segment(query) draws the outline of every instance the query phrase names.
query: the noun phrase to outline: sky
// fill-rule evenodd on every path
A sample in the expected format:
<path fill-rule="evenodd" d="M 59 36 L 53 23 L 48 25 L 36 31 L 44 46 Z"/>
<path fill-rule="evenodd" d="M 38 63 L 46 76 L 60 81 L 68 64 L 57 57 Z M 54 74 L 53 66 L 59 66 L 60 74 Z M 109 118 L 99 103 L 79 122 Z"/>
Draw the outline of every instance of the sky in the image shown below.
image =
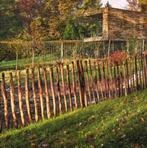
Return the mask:
<path fill-rule="evenodd" d="M 127 4 L 128 4 L 126 0 L 106 0 L 102 0 L 103 5 L 104 5 L 108 2 L 107 1 L 109 1 L 109 3 L 110 3 L 112 7 L 117 8 L 125 8 L 123 9 L 127 8 Z"/>

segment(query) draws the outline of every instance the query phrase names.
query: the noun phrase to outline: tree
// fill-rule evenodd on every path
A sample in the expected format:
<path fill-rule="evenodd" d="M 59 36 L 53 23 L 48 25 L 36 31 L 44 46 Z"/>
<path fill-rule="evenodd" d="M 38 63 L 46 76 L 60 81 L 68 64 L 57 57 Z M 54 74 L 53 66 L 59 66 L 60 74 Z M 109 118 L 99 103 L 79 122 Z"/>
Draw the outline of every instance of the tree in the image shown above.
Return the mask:
<path fill-rule="evenodd" d="M 18 9 L 17 9 L 15 0 L 0 0 L 0 39 L 14 38 L 18 36 L 17 35 L 21 32 L 22 28 L 22 24 L 19 13 L 18 14 Z"/>
<path fill-rule="evenodd" d="M 127 0 L 127 1 L 129 4 L 129 9 L 135 11 L 137 11 L 141 10 L 143 12 L 147 12 L 147 0 Z"/>
<path fill-rule="evenodd" d="M 46 29 L 44 28 L 43 27 L 43 19 L 45 14 L 44 11 L 44 7 L 45 1 L 43 0 L 20 0 L 17 5 L 18 5 L 20 13 L 23 23 L 24 27 L 25 25 L 25 29 L 24 31 L 25 35 L 27 38 L 28 39 L 38 39 L 42 37 L 44 36 L 40 34 L 42 32 L 43 34 L 43 29 Z M 38 35 L 40 36 L 37 36 Z"/>
<path fill-rule="evenodd" d="M 139 11 L 139 5 L 138 0 L 127 0 L 127 1 L 129 5 L 128 6 L 129 10 L 135 11 Z"/>
<path fill-rule="evenodd" d="M 142 12 L 146 12 L 147 14 L 147 0 L 139 0 L 139 2 L 141 9 Z"/>
<path fill-rule="evenodd" d="M 66 26 L 64 31 L 63 38 L 67 40 L 70 39 L 70 40 L 74 39 L 78 39 L 78 31 L 74 24 L 74 22 L 70 21 L 69 22 Z"/>

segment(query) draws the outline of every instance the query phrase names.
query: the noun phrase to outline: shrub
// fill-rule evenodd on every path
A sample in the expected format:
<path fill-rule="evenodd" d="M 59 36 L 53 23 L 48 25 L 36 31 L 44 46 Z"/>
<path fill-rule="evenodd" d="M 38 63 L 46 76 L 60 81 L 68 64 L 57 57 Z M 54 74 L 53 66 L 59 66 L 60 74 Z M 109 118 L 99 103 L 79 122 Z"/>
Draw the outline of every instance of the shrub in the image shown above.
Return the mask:
<path fill-rule="evenodd" d="M 125 61 L 129 56 L 127 52 L 123 51 L 116 51 L 114 52 L 108 57 L 111 63 L 115 63 L 116 65 L 116 63 L 120 64 L 124 63 L 122 62 Z"/>

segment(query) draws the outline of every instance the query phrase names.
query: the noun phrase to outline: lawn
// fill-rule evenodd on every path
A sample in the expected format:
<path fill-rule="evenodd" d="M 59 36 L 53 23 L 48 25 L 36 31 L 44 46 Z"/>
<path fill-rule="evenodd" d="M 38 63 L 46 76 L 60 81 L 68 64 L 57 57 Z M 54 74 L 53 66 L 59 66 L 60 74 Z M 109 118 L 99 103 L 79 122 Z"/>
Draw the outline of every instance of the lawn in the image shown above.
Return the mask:
<path fill-rule="evenodd" d="M 5 132 L 0 135 L 0 147 L 4 148 L 5 147 L 17 148 L 37 147 L 104 147 L 108 148 L 127 147 L 136 147 L 138 146 L 143 147 L 147 147 L 147 90 L 143 90 L 145 91 L 137 92 L 129 96 L 101 102 L 96 105 L 92 105 L 84 109 L 80 109 L 70 113 L 65 114 L 53 119 L 48 120 L 35 124 L 33 124 L 25 128 L 16 130 L 12 130 Z"/>

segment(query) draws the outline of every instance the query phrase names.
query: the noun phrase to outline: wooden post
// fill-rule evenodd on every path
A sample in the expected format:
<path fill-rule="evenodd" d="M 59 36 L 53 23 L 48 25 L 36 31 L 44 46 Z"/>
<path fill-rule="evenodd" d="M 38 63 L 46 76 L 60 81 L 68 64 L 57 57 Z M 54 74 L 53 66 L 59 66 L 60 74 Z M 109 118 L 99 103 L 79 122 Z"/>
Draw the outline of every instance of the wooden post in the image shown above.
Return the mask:
<path fill-rule="evenodd" d="M 19 69 L 18 68 L 18 50 L 16 50 L 16 69 L 15 70 Z"/>
<path fill-rule="evenodd" d="M 97 62 L 98 68 L 99 80 L 99 82 L 102 82 L 102 77 L 100 64 L 101 63 Z M 104 97 L 103 92 L 102 86 L 100 86 L 101 98 L 103 98 Z"/>
<path fill-rule="evenodd" d="M 145 76 L 144 66 L 143 55 L 141 53 L 141 73 L 142 85 L 142 89 L 146 88 L 145 87 L 145 81 L 144 74 Z"/>
<path fill-rule="evenodd" d="M 138 70 L 137 61 L 137 57 L 135 55 L 135 70 L 136 82 L 136 86 L 137 90 L 139 90 L 139 86 L 138 77 Z"/>
<path fill-rule="evenodd" d="M 110 56 L 111 44 L 111 40 L 109 40 L 108 49 L 108 58 Z"/>
<path fill-rule="evenodd" d="M 64 43 L 65 42 L 61 41 L 61 60 L 63 63 L 64 53 Z"/>
<path fill-rule="evenodd" d="M 133 75 L 133 86 L 132 90 L 135 91 L 136 91 L 136 83 L 135 70 L 135 63 L 134 65 L 135 61 L 135 58 L 134 57 L 130 60 L 132 60 L 131 65 L 131 67 L 134 69 L 132 71 L 134 72 L 130 75 Z"/>
<path fill-rule="evenodd" d="M 145 48 L 145 40 L 143 38 L 142 45 L 142 52 L 144 52 Z"/>
<path fill-rule="evenodd" d="M 32 84 L 33 98 L 34 103 L 35 115 L 35 121 L 37 122 L 39 120 L 38 113 L 37 98 L 36 97 L 35 82 L 35 78 L 34 71 L 34 67 L 32 70 Z"/>
<path fill-rule="evenodd" d="M 38 82 L 39 94 L 40 101 L 41 115 L 43 121 L 44 119 L 44 106 L 43 97 L 43 93 L 41 81 L 40 68 L 37 69 Z"/>
<path fill-rule="evenodd" d="M 94 92 L 94 87 L 93 78 L 93 74 L 92 70 L 91 61 L 89 59 L 89 63 L 90 75 L 90 81 L 91 89 L 94 101 L 96 104 L 96 100 Z"/>
<path fill-rule="evenodd" d="M 106 99 L 107 95 L 107 90 L 106 77 L 106 72 L 105 67 L 106 69 L 105 64 L 105 62 L 103 60 L 103 70 L 102 68 L 103 72 L 103 77 L 104 89 L 104 96 Z"/>
<path fill-rule="evenodd" d="M 74 100 L 75 108 L 76 110 L 78 106 L 77 101 L 76 88 L 75 75 L 75 71 L 74 62 L 72 62 L 72 76 L 73 88 Z"/>
<path fill-rule="evenodd" d="M 147 65 L 146 56 L 145 54 L 143 60 L 144 58 L 144 72 L 145 84 L 146 89 L 147 87 Z"/>
<path fill-rule="evenodd" d="M 107 59 L 106 64 L 106 76 L 107 84 L 108 94 L 108 98 L 111 98 L 110 83 L 110 75 L 111 77 L 110 68 L 109 61 Z"/>
<path fill-rule="evenodd" d="M 124 82 L 123 85 L 124 83 L 124 89 L 125 95 L 126 97 L 128 93 L 127 90 L 127 85 L 126 72 L 126 67 L 124 66 L 126 66 L 123 62 L 123 70 L 124 74 L 123 72 L 124 78 L 123 76 L 124 80 L 123 78 Z"/>
<path fill-rule="evenodd" d="M 117 78 L 118 90 L 118 94 L 120 98 L 121 94 L 121 89 L 120 84 L 121 86 L 120 81 L 120 68 L 118 64 L 118 61 L 117 64 Z"/>
<path fill-rule="evenodd" d="M 53 112 L 56 117 L 57 112 L 56 114 L 56 103 L 55 92 L 54 88 L 53 75 L 53 68 L 50 67 L 49 71 L 50 75 L 50 82 L 52 94 L 53 102 Z"/>
<path fill-rule="evenodd" d="M 63 91 L 64 101 L 65 109 L 66 113 L 68 109 L 67 107 L 67 103 L 65 89 L 64 76 L 64 71 L 63 64 L 60 65 L 61 74 L 62 84 Z"/>
<path fill-rule="evenodd" d="M 56 68 L 56 78 L 57 88 L 57 92 L 59 104 L 59 114 L 63 113 L 62 112 L 62 106 L 61 93 L 60 84 L 59 75 L 59 71 L 57 66 Z"/>
<path fill-rule="evenodd" d="M 50 118 L 51 117 L 50 108 L 50 101 L 48 89 L 47 78 L 47 72 L 46 68 L 43 68 L 44 80 L 45 89 L 46 103 L 47 114 L 47 118 Z"/>
<path fill-rule="evenodd" d="M 79 88 L 80 100 L 80 105 L 81 107 L 85 107 L 84 99 L 85 95 L 84 97 L 85 84 L 84 77 L 81 66 L 80 67 L 80 62 L 78 59 L 77 63 L 78 77 Z"/>
<path fill-rule="evenodd" d="M 29 97 L 29 71 L 30 70 L 26 69 L 25 83 L 25 98 L 27 111 L 29 123 L 32 121 L 31 116 L 30 110 Z"/>
<path fill-rule="evenodd" d="M 88 65 L 86 60 L 85 62 L 85 73 L 86 77 L 85 75 L 86 79 L 86 86 L 88 90 L 88 95 L 90 103 L 92 103 L 92 97 L 90 89 L 90 83 L 89 85 L 90 81 L 88 75 Z"/>
<path fill-rule="evenodd" d="M 129 80 L 130 75 L 129 77 L 129 71 L 128 60 L 126 58 L 126 71 L 127 81 L 128 87 L 127 85 L 128 90 L 128 94 L 131 92 Z"/>
<path fill-rule="evenodd" d="M 66 65 L 66 76 L 68 89 L 69 99 L 70 110 L 71 112 L 73 108 L 72 104 L 72 100 L 71 89 L 71 85 L 69 73 L 69 65 Z"/>
<path fill-rule="evenodd" d="M 87 106 L 85 107 L 87 107 L 88 103 L 87 102 L 86 89 L 85 83 L 84 70 L 83 66 L 83 62 L 81 59 L 80 64 L 82 75 L 82 93 L 83 99 L 82 97 L 83 107 Z"/>
<path fill-rule="evenodd" d="M 94 61 L 94 75 L 96 88 L 97 100 L 98 103 L 100 100 L 99 90 L 98 83 L 98 77 L 97 70 L 96 61 Z"/>
<path fill-rule="evenodd" d="M 118 91 L 117 80 L 117 71 L 115 63 L 114 63 L 113 67 L 114 66 L 113 68 L 114 72 L 114 77 L 115 89 L 115 97 L 119 96 L 116 94 L 118 94 L 117 89 Z"/>
<path fill-rule="evenodd" d="M 6 128 L 9 128 L 9 121 L 8 108 L 8 100 L 6 90 L 5 78 L 5 74 L 3 72 L 2 74 L 2 78 L 1 87 L 1 91 L 4 102 L 4 112 L 5 124 Z"/>
<path fill-rule="evenodd" d="M 140 89 L 143 89 L 142 82 L 142 73 L 141 75 L 142 71 L 141 60 L 141 56 L 139 59 L 138 57 L 139 65 L 139 77 Z"/>
<path fill-rule="evenodd" d="M 17 128 L 18 127 L 17 120 L 16 112 L 15 107 L 15 101 L 14 94 L 15 96 L 14 86 L 12 73 L 9 73 L 10 79 L 10 96 L 11 104 L 11 108 L 13 120 L 14 126 Z"/>
<path fill-rule="evenodd" d="M 26 125 L 25 124 L 24 117 L 23 109 L 22 96 L 21 84 L 20 79 L 20 71 L 17 71 L 17 75 L 18 87 L 18 92 L 19 106 L 20 114 L 22 126 Z"/>
<path fill-rule="evenodd" d="M 2 132 L 2 128 L 3 128 L 3 119 L 2 116 L 4 116 L 2 115 L 2 96 L 0 95 L 0 133 Z M 0 94 L 2 93 L 2 90 L 0 89 Z M 0 86 L 3 86 L 0 84 Z M 6 121 L 5 124 L 6 124 Z M 1 83 L 1 82 L 0 82 Z"/>
<path fill-rule="evenodd" d="M 111 61 L 111 63 L 109 63 L 110 73 L 110 89 L 111 97 L 114 98 L 115 96 L 115 89 L 114 76 L 114 65 Z"/>

